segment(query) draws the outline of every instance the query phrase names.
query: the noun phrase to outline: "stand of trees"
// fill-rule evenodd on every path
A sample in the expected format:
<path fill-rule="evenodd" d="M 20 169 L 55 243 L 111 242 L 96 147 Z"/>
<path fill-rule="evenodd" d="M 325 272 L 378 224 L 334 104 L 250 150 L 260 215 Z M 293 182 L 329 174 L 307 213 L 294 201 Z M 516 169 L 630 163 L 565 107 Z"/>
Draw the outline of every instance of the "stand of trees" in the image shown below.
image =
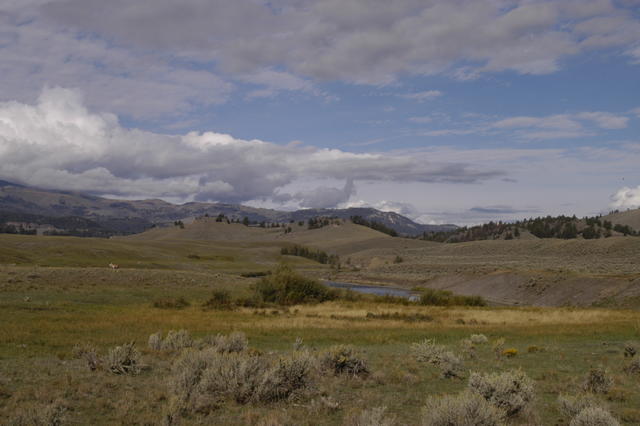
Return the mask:
<path fill-rule="evenodd" d="M 296 245 L 288 247 L 284 247 L 280 250 L 282 255 L 287 255 L 298 256 L 313 260 L 323 264 L 337 265 L 339 262 L 339 256 L 332 254 L 328 254 L 324 251 L 312 249 L 303 246 Z"/>
<path fill-rule="evenodd" d="M 522 220 L 513 223 L 493 222 L 477 226 L 460 228 L 448 232 L 424 233 L 421 238 L 426 240 L 451 243 L 482 240 L 504 239 L 508 240 L 521 237 L 521 230 L 526 230 L 538 238 L 574 239 L 580 237 L 588 239 L 606 238 L 612 236 L 614 231 L 627 236 L 639 236 L 640 233 L 625 225 L 616 224 L 615 227 L 610 221 L 604 220 L 599 216 L 583 218 L 584 224 L 575 216 L 566 216 L 562 215 L 557 217 L 548 216 Z"/>
<path fill-rule="evenodd" d="M 365 226 L 378 231 L 389 235 L 393 237 L 397 237 L 398 233 L 393 229 L 381 223 L 376 222 L 367 220 L 360 216 L 351 216 L 351 221 L 355 224 Z"/>

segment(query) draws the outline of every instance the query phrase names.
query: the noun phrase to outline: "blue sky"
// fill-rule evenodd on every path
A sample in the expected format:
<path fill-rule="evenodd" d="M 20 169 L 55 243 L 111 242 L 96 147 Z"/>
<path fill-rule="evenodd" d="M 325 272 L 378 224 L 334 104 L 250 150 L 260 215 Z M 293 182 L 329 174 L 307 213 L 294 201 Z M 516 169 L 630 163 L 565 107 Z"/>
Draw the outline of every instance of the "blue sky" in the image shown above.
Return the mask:
<path fill-rule="evenodd" d="M 173 201 L 223 201 L 277 208 L 370 206 L 399 212 L 422 222 L 468 224 L 549 214 L 591 214 L 640 206 L 640 0 L 462 0 L 400 1 L 324 0 L 135 2 L 86 0 L 9 0 L 0 9 L 0 179 L 58 189 L 73 189 L 107 196 L 133 198 L 157 197 Z"/>

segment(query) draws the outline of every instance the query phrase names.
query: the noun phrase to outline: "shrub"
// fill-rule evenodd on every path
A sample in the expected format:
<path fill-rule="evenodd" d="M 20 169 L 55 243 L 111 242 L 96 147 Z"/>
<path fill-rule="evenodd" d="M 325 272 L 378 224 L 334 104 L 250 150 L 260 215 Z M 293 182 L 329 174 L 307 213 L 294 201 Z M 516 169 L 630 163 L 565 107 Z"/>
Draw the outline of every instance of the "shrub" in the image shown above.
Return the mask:
<path fill-rule="evenodd" d="M 544 351 L 544 349 L 536 345 L 532 345 L 528 347 L 527 350 L 528 353 L 533 353 L 540 352 Z"/>
<path fill-rule="evenodd" d="M 425 288 L 420 296 L 419 304 L 423 305 L 438 306 L 486 306 L 487 304 L 483 298 L 479 296 L 472 296 L 454 295 L 451 291 Z"/>
<path fill-rule="evenodd" d="M 355 377 L 360 376 L 367 376 L 370 372 L 366 360 L 356 351 L 354 347 L 346 345 L 336 345 L 331 347 L 322 354 L 321 359 L 321 363 L 322 367 L 336 375 L 343 374 Z"/>
<path fill-rule="evenodd" d="M 447 350 L 443 345 L 436 344 L 434 340 L 430 339 L 426 339 L 422 342 L 413 344 L 411 348 L 415 358 L 420 362 L 426 362 L 439 367 L 442 373 L 443 377 L 447 378 L 454 377 L 461 377 L 462 373 L 461 374 L 463 363 L 453 352 Z"/>
<path fill-rule="evenodd" d="M 132 342 L 121 346 L 117 346 L 109 350 L 105 362 L 106 366 L 110 372 L 120 375 L 121 374 L 130 374 L 134 375 L 140 372 L 140 368 L 139 363 L 140 359 L 140 355 L 133 345 L 136 345 Z"/>
<path fill-rule="evenodd" d="M 270 303 L 275 303 L 283 305 L 288 305 L 306 303 L 317 303 L 336 299 L 338 294 L 337 292 L 316 280 L 303 277 L 295 273 L 287 265 L 280 265 L 273 274 L 262 278 L 255 286 L 255 291 L 262 301 Z"/>
<path fill-rule="evenodd" d="M 575 417 L 579 413 L 586 408 L 591 407 L 598 407 L 601 403 L 598 399 L 591 394 L 582 394 L 574 396 L 561 394 L 558 398 L 559 409 L 566 417 L 571 418 Z"/>
<path fill-rule="evenodd" d="M 177 350 L 193 346 L 194 342 L 190 335 L 188 331 L 183 329 L 178 331 L 170 330 L 167 335 L 162 342 L 161 349 L 164 350 Z"/>
<path fill-rule="evenodd" d="M 350 426 L 391 426 L 395 424 L 395 418 L 391 416 L 386 416 L 387 407 L 374 407 L 372 408 L 366 409 L 360 412 L 360 414 L 351 419 L 347 424 Z"/>
<path fill-rule="evenodd" d="M 514 370 L 501 373 L 484 374 L 472 373 L 469 379 L 468 387 L 469 391 L 478 393 L 496 407 L 505 411 L 507 416 L 511 417 L 521 413 L 531 407 L 534 397 L 534 388 L 533 381 L 523 372 L 519 370 Z"/>
<path fill-rule="evenodd" d="M 637 348 L 635 343 L 631 342 L 627 342 L 625 345 L 624 350 L 624 356 L 633 358 L 637 353 Z"/>
<path fill-rule="evenodd" d="M 630 363 L 625 367 L 624 371 L 629 374 L 636 374 L 640 373 L 640 357 L 639 357 L 632 359 Z"/>
<path fill-rule="evenodd" d="M 582 386 L 583 390 L 588 392 L 595 393 L 601 393 L 606 394 L 609 390 L 613 384 L 613 379 L 609 376 L 607 371 L 603 368 L 593 368 L 588 373 L 585 378 Z"/>
<path fill-rule="evenodd" d="M 87 365 L 91 371 L 95 370 L 99 367 L 101 362 L 96 349 L 92 345 L 88 344 L 75 344 L 72 350 L 72 354 L 74 358 L 79 359 L 84 359 L 87 363 Z"/>
<path fill-rule="evenodd" d="M 569 426 L 618 426 L 621 424 L 607 411 L 598 407 L 590 407 L 584 409 L 577 415 L 573 418 L 569 424 Z"/>
<path fill-rule="evenodd" d="M 248 340 L 243 332 L 234 332 L 227 336 L 220 334 L 213 336 L 207 336 L 201 340 L 201 346 L 210 346 L 220 353 L 236 353 L 245 351 L 248 347 Z"/>
<path fill-rule="evenodd" d="M 225 290 L 214 290 L 211 297 L 206 301 L 201 306 L 206 309 L 210 309 L 229 310 L 234 308 L 233 302 L 229 292 Z"/>
<path fill-rule="evenodd" d="M 483 334 L 472 334 L 470 337 L 471 342 L 475 344 L 481 344 L 486 343 L 488 342 L 488 338 Z"/>
<path fill-rule="evenodd" d="M 457 395 L 447 395 L 439 397 L 432 397 L 426 401 L 427 403 L 423 410 L 422 426 L 496 426 L 504 424 L 505 413 L 477 394 L 468 391 Z"/>
<path fill-rule="evenodd" d="M 148 347 L 153 350 L 161 350 L 162 348 L 162 332 L 158 332 L 150 335 L 148 341 Z"/>
<path fill-rule="evenodd" d="M 251 356 L 246 353 L 220 353 L 212 347 L 201 351 L 191 350 L 185 352 L 175 362 L 173 368 L 174 375 L 169 381 L 169 389 L 174 396 L 172 403 L 174 417 L 176 413 L 198 412 L 207 413 L 228 400 L 241 404 L 253 402 L 271 402 L 286 399 L 310 385 L 315 360 L 308 352 L 303 351 L 271 360 L 265 356 Z"/>
<path fill-rule="evenodd" d="M 191 305 L 183 296 L 178 298 L 164 298 L 153 301 L 153 306 L 157 308 L 164 309 L 182 309 Z"/>

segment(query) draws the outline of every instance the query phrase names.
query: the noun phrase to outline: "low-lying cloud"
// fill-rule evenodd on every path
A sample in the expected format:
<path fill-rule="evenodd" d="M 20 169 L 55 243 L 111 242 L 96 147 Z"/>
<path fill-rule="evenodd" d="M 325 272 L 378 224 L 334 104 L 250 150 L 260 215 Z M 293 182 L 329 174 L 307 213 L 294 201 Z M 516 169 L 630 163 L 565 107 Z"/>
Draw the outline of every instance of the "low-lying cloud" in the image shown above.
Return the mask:
<path fill-rule="evenodd" d="M 640 208 L 640 184 L 637 188 L 624 187 L 620 189 L 615 193 L 611 197 L 612 202 L 611 207 L 618 209 L 636 208 Z"/>
<path fill-rule="evenodd" d="M 305 207 L 330 207 L 346 202 L 355 191 L 354 180 L 373 181 L 475 183 L 504 175 L 500 170 L 476 168 L 466 163 L 429 161 L 406 154 L 378 153 L 357 154 L 334 149 L 323 149 L 298 144 L 280 145 L 259 140 L 241 140 L 229 135 L 211 132 L 191 132 L 184 135 L 169 135 L 122 127 L 114 114 L 91 112 L 84 106 L 80 92 L 60 88 L 44 89 L 35 105 L 14 102 L 0 103 L 0 179 L 47 188 L 85 191 L 95 194 L 135 197 L 157 197 L 186 200 L 241 202 L 263 198 L 282 203 L 287 197 Z M 319 188 L 290 195 L 279 193 L 280 188 L 302 179 L 339 179 L 348 182 L 344 188 Z"/>

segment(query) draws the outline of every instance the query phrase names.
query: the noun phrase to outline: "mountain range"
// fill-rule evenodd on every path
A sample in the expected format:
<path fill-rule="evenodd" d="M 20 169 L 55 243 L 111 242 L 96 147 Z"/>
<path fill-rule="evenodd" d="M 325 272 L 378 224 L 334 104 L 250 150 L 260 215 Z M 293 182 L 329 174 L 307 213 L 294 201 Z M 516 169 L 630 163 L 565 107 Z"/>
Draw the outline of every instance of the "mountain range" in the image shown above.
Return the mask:
<path fill-rule="evenodd" d="M 36 229 L 76 235 L 106 236 L 128 234 L 141 232 L 154 226 L 161 226 L 178 221 L 183 221 L 206 215 L 215 216 L 222 214 L 231 219 L 243 219 L 247 217 L 251 222 L 282 223 L 293 221 L 305 221 L 317 217 L 334 217 L 346 219 L 357 215 L 370 222 L 376 222 L 394 230 L 400 235 L 414 236 L 429 232 L 447 231 L 457 229 L 457 225 L 427 225 L 417 223 L 406 217 L 394 212 L 384 212 L 373 208 L 319 209 L 308 209 L 292 211 L 283 211 L 245 206 L 236 204 L 191 202 L 183 204 L 174 204 L 158 199 L 134 200 L 109 199 L 77 192 L 50 190 L 25 186 L 0 180 L 0 225 L 12 224 L 34 230 Z"/>

